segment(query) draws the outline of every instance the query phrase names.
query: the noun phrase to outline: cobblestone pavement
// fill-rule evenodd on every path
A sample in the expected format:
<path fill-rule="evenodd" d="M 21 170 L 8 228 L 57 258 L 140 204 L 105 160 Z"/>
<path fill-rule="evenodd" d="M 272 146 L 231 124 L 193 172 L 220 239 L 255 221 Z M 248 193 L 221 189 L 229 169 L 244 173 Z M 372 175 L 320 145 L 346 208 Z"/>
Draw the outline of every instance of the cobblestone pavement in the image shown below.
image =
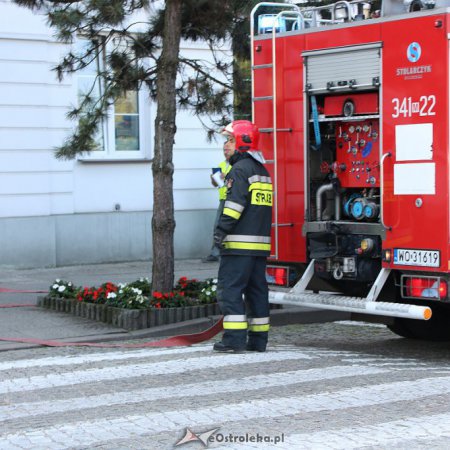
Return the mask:
<path fill-rule="evenodd" d="M 348 449 L 352 448 L 385 449 L 450 449 L 450 345 L 408 341 L 397 337 L 380 325 L 338 322 L 334 323 L 279 327 L 272 330 L 269 351 L 265 353 L 213 354 L 209 343 L 186 348 L 158 349 L 135 349 L 43 348 L 0 353 L 0 449 L 78 449 L 120 450 L 125 449 L 171 449 L 182 439 L 189 441 L 179 447 L 194 450 L 205 448 L 202 439 L 212 448 L 231 449 Z"/>

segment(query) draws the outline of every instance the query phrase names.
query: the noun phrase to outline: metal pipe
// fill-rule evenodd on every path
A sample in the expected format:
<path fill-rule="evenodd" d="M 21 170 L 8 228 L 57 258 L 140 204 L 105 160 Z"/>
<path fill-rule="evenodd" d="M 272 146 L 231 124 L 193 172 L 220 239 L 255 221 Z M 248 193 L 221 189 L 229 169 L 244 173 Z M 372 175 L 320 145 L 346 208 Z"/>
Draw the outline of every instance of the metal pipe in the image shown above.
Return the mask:
<path fill-rule="evenodd" d="M 339 295 L 327 294 L 316 294 L 310 293 L 294 294 L 281 292 L 269 291 L 269 302 L 275 304 L 286 304 L 332 310 L 391 317 L 397 317 L 421 320 L 430 320 L 433 311 L 429 307 L 400 303 L 366 301 L 362 299 L 357 299 L 349 297 L 343 297 Z"/>
<path fill-rule="evenodd" d="M 317 221 L 321 221 L 322 219 L 322 195 L 327 192 L 333 190 L 333 185 L 334 184 L 331 183 L 323 185 L 317 190 L 316 197 L 316 207 L 317 209 L 316 213 L 316 217 Z"/>
<path fill-rule="evenodd" d="M 381 223 L 384 228 L 389 231 L 392 230 L 392 227 L 387 226 L 384 221 L 384 206 L 383 202 L 384 198 L 384 163 L 385 159 L 392 156 L 392 152 L 388 152 L 383 155 L 380 161 L 380 217 Z"/>
<path fill-rule="evenodd" d="M 337 191 L 335 193 L 335 220 L 338 221 L 341 219 L 341 200 L 340 193 L 341 192 Z"/>
<path fill-rule="evenodd" d="M 333 5 L 332 12 L 332 20 L 337 20 L 336 15 L 338 14 L 336 14 L 338 10 L 346 9 L 347 11 L 347 17 L 342 17 L 343 20 L 352 20 L 352 14 L 351 7 L 348 1 L 343 0 L 337 2 Z M 341 16 L 340 18 L 337 19 L 341 19 Z"/>
<path fill-rule="evenodd" d="M 335 189 L 333 183 L 329 183 L 321 186 L 317 191 L 316 196 L 316 206 L 317 210 L 316 213 L 316 217 L 317 221 L 322 221 L 322 195 L 327 192 Z M 340 194 L 337 190 L 335 193 L 335 220 L 341 220 L 341 199 Z"/>

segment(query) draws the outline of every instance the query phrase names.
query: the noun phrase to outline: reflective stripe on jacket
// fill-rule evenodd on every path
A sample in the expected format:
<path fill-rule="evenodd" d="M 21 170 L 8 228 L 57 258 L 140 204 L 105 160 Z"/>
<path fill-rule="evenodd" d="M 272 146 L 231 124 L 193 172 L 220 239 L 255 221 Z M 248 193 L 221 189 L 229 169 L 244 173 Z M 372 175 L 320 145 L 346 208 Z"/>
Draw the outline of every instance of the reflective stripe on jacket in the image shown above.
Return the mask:
<path fill-rule="evenodd" d="M 222 174 L 226 175 L 230 172 L 231 168 L 231 166 L 228 161 L 225 160 L 219 164 L 220 169 Z M 219 200 L 225 200 L 227 192 L 227 187 L 225 183 L 224 186 L 220 188 L 219 189 Z"/>

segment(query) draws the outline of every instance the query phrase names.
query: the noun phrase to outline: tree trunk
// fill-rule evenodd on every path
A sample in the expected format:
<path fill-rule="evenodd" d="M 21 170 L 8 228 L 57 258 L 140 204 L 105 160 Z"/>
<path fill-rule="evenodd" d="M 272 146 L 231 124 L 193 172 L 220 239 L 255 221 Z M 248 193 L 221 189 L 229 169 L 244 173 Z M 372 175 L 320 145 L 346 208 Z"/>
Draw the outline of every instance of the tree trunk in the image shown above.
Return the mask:
<path fill-rule="evenodd" d="M 173 147 L 176 128 L 176 83 L 181 31 L 181 18 L 182 0 L 167 0 L 165 13 L 162 52 L 158 63 L 157 84 L 157 113 L 155 123 L 155 134 L 154 157 L 152 168 L 154 189 L 153 194 L 154 200 L 152 224 L 153 244 L 153 259 L 152 276 L 153 290 L 167 292 L 173 290 L 174 280 L 174 232 L 175 228 L 173 190 Z"/>

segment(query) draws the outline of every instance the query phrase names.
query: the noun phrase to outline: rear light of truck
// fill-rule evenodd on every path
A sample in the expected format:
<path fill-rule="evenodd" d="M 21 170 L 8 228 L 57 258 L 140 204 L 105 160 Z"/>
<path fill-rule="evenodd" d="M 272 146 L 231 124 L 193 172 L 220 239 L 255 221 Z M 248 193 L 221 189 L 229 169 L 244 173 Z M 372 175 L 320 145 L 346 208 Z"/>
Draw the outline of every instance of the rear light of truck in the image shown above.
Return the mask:
<path fill-rule="evenodd" d="M 275 266 L 267 266 L 266 271 L 266 278 L 268 283 L 270 284 L 287 287 L 289 286 L 289 267 Z"/>
<path fill-rule="evenodd" d="M 443 299 L 447 298 L 448 290 L 447 282 L 438 277 L 422 277 L 406 275 L 402 275 L 401 280 L 402 297 L 407 298 L 437 299 Z"/>
<path fill-rule="evenodd" d="M 392 262 L 391 261 L 392 255 L 392 250 L 390 249 L 384 249 L 382 253 L 382 261 L 388 263 Z"/>

